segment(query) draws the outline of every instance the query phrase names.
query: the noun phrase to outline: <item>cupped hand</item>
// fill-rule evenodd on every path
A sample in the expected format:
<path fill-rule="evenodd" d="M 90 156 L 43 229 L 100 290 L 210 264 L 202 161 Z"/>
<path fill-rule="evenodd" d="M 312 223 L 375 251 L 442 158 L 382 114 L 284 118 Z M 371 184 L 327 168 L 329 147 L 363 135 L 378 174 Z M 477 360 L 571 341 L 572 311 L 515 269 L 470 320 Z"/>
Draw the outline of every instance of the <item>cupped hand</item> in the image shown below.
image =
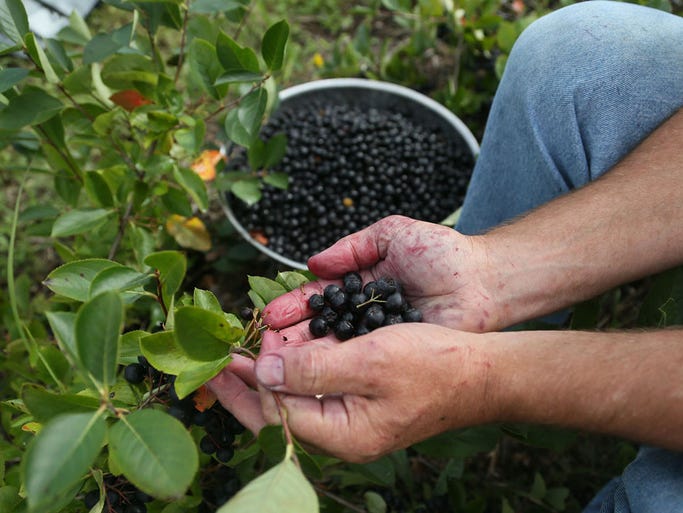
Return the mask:
<path fill-rule="evenodd" d="M 249 379 L 258 383 L 258 392 L 227 369 L 210 384 L 223 405 L 255 432 L 266 424 L 279 424 L 281 420 L 278 404 L 286 410 L 287 424 L 298 441 L 321 452 L 354 462 L 369 461 L 449 429 L 480 424 L 494 420 L 497 408 L 491 397 L 489 375 L 491 368 L 490 345 L 479 338 L 491 336 L 454 331 L 437 325 L 408 323 L 381 328 L 366 335 L 338 344 L 331 336 L 311 341 L 309 335 L 296 328 L 265 332 L 262 351 L 254 366 L 254 374 Z"/>
<path fill-rule="evenodd" d="M 456 329 L 477 332 L 491 331 L 504 327 L 502 306 L 496 304 L 491 277 L 495 274 L 488 271 L 486 249 L 480 238 L 466 236 L 446 226 L 414 220 L 403 216 L 389 216 L 363 230 L 345 237 L 327 249 L 309 259 L 308 267 L 320 279 L 272 301 L 264 310 L 264 321 L 275 329 L 293 325 L 311 317 L 313 313 L 308 304 L 308 298 L 313 294 L 321 292 L 328 283 L 338 282 L 344 274 L 351 271 L 359 271 L 365 282 L 386 276 L 398 280 L 403 287 L 407 300 L 422 312 L 424 321 Z"/>

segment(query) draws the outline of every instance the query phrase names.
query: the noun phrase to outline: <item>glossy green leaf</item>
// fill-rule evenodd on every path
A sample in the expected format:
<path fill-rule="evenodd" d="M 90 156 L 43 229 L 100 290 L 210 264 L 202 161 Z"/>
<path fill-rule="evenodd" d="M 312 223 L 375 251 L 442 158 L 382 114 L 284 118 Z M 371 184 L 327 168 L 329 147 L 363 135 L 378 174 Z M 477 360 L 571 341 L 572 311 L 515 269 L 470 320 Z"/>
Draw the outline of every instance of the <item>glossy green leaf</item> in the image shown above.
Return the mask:
<path fill-rule="evenodd" d="M 192 482 L 198 468 L 198 457 L 196 445 L 185 426 L 176 419 L 162 411 L 151 409 L 142 409 L 134 412 L 115 423 L 109 430 L 110 459 L 123 473 L 129 481 L 146 493 L 161 499 L 172 499 L 181 497 Z"/>
<path fill-rule="evenodd" d="M 173 172 L 173 176 L 178 183 L 194 201 L 201 211 L 206 211 L 208 207 L 208 195 L 205 184 L 199 175 L 189 168 L 176 168 Z"/>
<path fill-rule="evenodd" d="M 224 70 L 218 58 L 215 46 L 209 42 L 199 38 L 194 38 L 190 44 L 188 54 L 190 68 L 197 74 L 204 89 L 215 99 L 220 99 L 227 91 L 226 87 L 220 89 L 215 86 L 216 81 L 220 77 Z"/>
<path fill-rule="evenodd" d="M 218 299 L 213 292 L 206 290 L 195 288 L 193 294 L 193 299 L 194 305 L 200 308 L 221 314 L 223 313 L 223 309 Z"/>
<path fill-rule="evenodd" d="M 45 513 L 54 511 L 55 502 L 69 489 L 75 485 L 88 471 L 98 454 L 104 441 L 106 428 L 104 418 L 101 412 L 67 414 L 56 417 L 43 427 L 41 431 L 30 445 L 24 459 L 23 476 L 30 512 Z"/>
<path fill-rule="evenodd" d="M 265 183 L 266 183 L 280 189 L 285 190 L 289 187 L 289 176 L 287 173 L 279 172 L 273 172 L 265 175 L 263 179 Z"/>
<path fill-rule="evenodd" d="M 21 396 L 24 403 L 29 411 L 37 421 L 44 424 L 51 420 L 59 415 L 70 413 L 93 413 L 100 407 L 99 400 L 93 397 L 82 395 L 53 393 L 34 385 L 29 384 L 22 388 Z"/>
<path fill-rule="evenodd" d="M 319 505 L 316 493 L 312 486 L 296 465 L 287 457 L 286 459 L 252 481 L 236 494 L 230 501 L 220 508 L 217 513 L 319 513 Z"/>
<path fill-rule="evenodd" d="M 47 81 L 52 84 L 55 84 L 59 82 L 59 78 L 56 73 L 41 44 L 33 33 L 27 33 L 24 39 L 26 50 L 31 57 L 40 67 Z"/>
<path fill-rule="evenodd" d="M 281 284 L 274 280 L 265 277 L 257 276 L 248 276 L 248 282 L 252 290 L 267 304 L 274 299 L 286 293 L 287 289 Z"/>
<path fill-rule="evenodd" d="M 19 493 L 19 489 L 13 486 L 0 486 L 0 511 L 10 513 L 21 510 L 17 509 L 23 500 Z M 4 462 L 0 462 L 2 465 L 4 468 Z"/>
<path fill-rule="evenodd" d="M 131 268 L 122 266 L 108 268 L 101 271 L 94 277 L 91 283 L 89 293 L 89 297 L 94 297 L 105 291 L 111 291 L 122 292 L 124 299 L 132 298 L 134 299 L 138 297 L 142 291 L 142 287 L 154 278 L 148 273 L 141 273 Z"/>
<path fill-rule="evenodd" d="M 240 72 L 245 71 L 255 73 L 260 73 L 258 59 L 254 51 L 250 48 L 246 47 L 242 47 L 238 44 L 229 36 L 222 31 L 217 38 L 216 49 L 217 55 L 220 62 L 226 72 Z"/>
<path fill-rule="evenodd" d="M 60 349 L 70 356 L 74 362 L 78 362 L 78 354 L 75 341 L 75 324 L 76 314 L 72 312 L 52 312 L 48 311 L 45 314 L 51 329 L 57 340 Z"/>
<path fill-rule="evenodd" d="M 90 197 L 98 207 L 110 208 L 114 206 L 114 201 L 111 189 L 99 171 L 90 171 L 85 173 L 84 178 L 84 187 Z"/>
<path fill-rule="evenodd" d="M 287 291 L 291 291 L 300 287 L 310 281 L 308 277 L 305 275 L 296 271 L 285 271 L 283 272 L 279 272 L 276 277 L 276 281 L 285 287 Z"/>
<path fill-rule="evenodd" d="M 178 374 L 174 383 L 174 387 L 177 394 L 180 399 L 184 398 L 193 392 L 205 383 L 217 375 L 231 360 L 231 356 L 226 356 L 221 359 L 200 364 L 195 364 L 184 369 Z"/>
<path fill-rule="evenodd" d="M 103 224 L 114 212 L 108 209 L 76 209 L 67 212 L 58 217 L 53 226 L 51 236 L 54 237 L 65 237 L 90 232 Z"/>
<path fill-rule="evenodd" d="M 156 86 L 159 81 L 159 76 L 154 64 L 151 59 L 145 56 L 134 54 L 126 54 L 124 55 L 115 55 L 109 58 L 104 64 L 102 70 L 101 77 L 104 84 L 111 88 L 116 90 L 133 89 L 137 88 L 138 83 Z"/>
<path fill-rule="evenodd" d="M 254 138 L 257 136 L 261 126 L 268 99 L 268 95 L 265 88 L 258 88 L 244 97 L 237 108 L 230 111 L 226 117 L 225 124 L 226 133 L 231 140 L 242 146 L 249 147 Z"/>
<path fill-rule="evenodd" d="M 276 71 L 282 68 L 287 40 L 289 35 L 289 25 L 285 20 L 281 20 L 268 28 L 262 39 L 262 55 L 269 70 Z"/>
<path fill-rule="evenodd" d="M 163 301 L 167 306 L 171 305 L 173 297 L 180 287 L 183 281 L 187 267 L 187 262 L 185 257 L 182 253 L 175 251 L 161 251 L 149 255 L 144 259 L 144 263 L 153 268 L 158 270 L 159 274 L 159 279 L 161 284 Z"/>
<path fill-rule="evenodd" d="M 41 90 L 33 88 L 26 88 L 21 94 L 11 99 L 9 104 L 4 110 L 0 111 L 0 130 L 18 130 L 28 125 L 35 125 L 46 121 L 63 109 L 62 102 Z"/>
<path fill-rule="evenodd" d="M 244 8 L 248 3 L 248 2 L 236 0 L 194 0 L 190 6 L 190 12 L 193 13 L 212 14 L 222 12 L 232 11 L 237 9 Z"/>
<path fill-rule="evenodd" d="M 287 137 L 285 133 L 278 133 L 271 137 L 265 144 L 265 157 L 263 166 L 264 165 L 267 169 L 277 164 L 282 160 L 286 153 L 287 145 Z"/>
<path fill-rule="evenodd" d="M 213 85 L 218 86 L 239 83 L 260 82 L 263 78 L 263 74 L 247 71 L 239 70 L 237 71 L 233 71 L 221 74 L 215 81 Z"/>
<path fill-rule="evenodd" d="M 177 375 L 185 369 L 198 364 L 196 360 L 191 359 L 183 350 L 178 343 L 173 332 L 174 331 L 161 331 L 156 333 L 145 336 L 140 339 L 140 348 L 142 353 L 153 367 L 165 373 L 173 375 Z"/>
<path fill-rule="evenodd" d="M 26 11 L 21 0 L 0 0 L 0 34 L 4 35 L 13 42 L 20 45 L 23 44 L 23 38 L 30 30 Z"/>
<path fill-rule="evenodd" d="M 213 361 L 221 359 L 230 353 L 230 347 L 243 335 L 243 330 L 229 324 L 223 315 L 196 307 L 187 306 L 179 308 L 175 314 L 175 335 L 180 347 L 190 358 L 200 361 Z"/>
<path fill-rule="evenodd" d="M 80 361 L 94 379 L 99 383 L 106 386 L 115 384 L 118 358 L 118 341 L 123 325 L 124 318 L 123 303 L 119 294 L 109 290 L 97 296 L 82 305 L 77 313 L 75 324 L 75 340 Z"/>
<path fill-rule="evenodd" d="M 8 68 L 0 70 L 0 93 L 5 92 L 19 83 L 29 74 L 29 70 L 22 68 Z"/>
<path fill-rule="evenodd" d="M 87 300 L 90 296 L 89 292 L 92 281 L 97 274 L 105 269 L 113 267 L 118 267 L 122 265 L 107 259 L 85 259 L 67 263 L 53 270 L 42 283 L 56 294 L 72 299 L 83 302 Z"/>
<path fill-rule="evenodd" d="M 119 364 L 127 365 L 131 363 L 138 363 L 138 357 L 141 353 L 140 340 L 144 337 L 149 335 L 149 332 L 142 330 L 132 330 L 122 334 L 119 339 Z"/>
<path fill-rule="evenodd" d="M 233 183 L 230 189 L 233 194 L 248 205 L 254 205 L 261 199 L 262 195 L 260 184 L 258 179 L 254 177 L 250 177 L 245 179 L 239 180 Z"/>

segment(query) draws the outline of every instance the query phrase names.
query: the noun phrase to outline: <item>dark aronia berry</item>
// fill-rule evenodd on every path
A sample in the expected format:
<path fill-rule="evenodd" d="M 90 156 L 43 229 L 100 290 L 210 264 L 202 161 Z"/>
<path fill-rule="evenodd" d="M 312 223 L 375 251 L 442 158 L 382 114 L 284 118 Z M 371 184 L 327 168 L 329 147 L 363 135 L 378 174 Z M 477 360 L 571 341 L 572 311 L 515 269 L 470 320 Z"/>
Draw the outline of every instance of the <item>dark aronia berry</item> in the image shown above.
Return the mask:
<path fill-rule="evenodd" d="M 338 293 L 342 291 L 342 290 L 338 285 L 332 284 L 328 284 L 324 289 L 323 293 L 323 297 L 325 301 L 330 301 L 331 297 Z"/>
<path fill-rule="evenodd" d="M 404 309 L 406 302 L 404 297 L 398 292 L 394 292 L 387 297 L 385 305 L 385 310 L 390 313 L 400 313 Z"/>
<path fill-rule="evenodd" d="M 410 308 L 405 311 L 402 315 L 404 322 L 422 322 L 422 313 L 418 310 L 414 308 Z"/>
<path fill-rule="evenodd" d="M 347 340 L 353 337 L 354 333 L 354 327 L 352 323 L 346 320 L 340 320 L 335 326 L 334 331 L 335 335 L 338 339 L 342 341 Z"/>
<path fill-rule="evenodd" d="M 199 449 L 206 454 L 211 454 L 215 453 L 217 449 L 217 445 L 213 439 L 210 435 L 206 435 L 200 440 Z"/>
<path fill-rule="evenodd" d="M 85 506 L 89 509 L 96 505 L 99 500 L 100 496 L 99 490 L 95 489 L 97 490 L 92 490 L 86 493 L 83 500 Z"/>
<path fill-rule="evenodd" d="M 347 295 L 344 291 L 340 290 L 332 295 L 328 300 L 330 307 L 334 310 L 338 312 L 344 308 L 347 302 Z"/>
<path fill-rule="evenodd" d="M 385 315 L 382 307 L 377 304 L 374 304 L 369 307 L 365 313 L 363 318 L 367 327 L 371 330 L 380 327 L 384 323 Z"/>
<path fill-rule="evenodd" d="M 361 275 L 355 272 L 351 272 L 344 275 L 343 282 L 344 290 L 349 294 L 355 294 L 361 292 L 362 288 L 362 280 Z"/>
<path fill-rule="evenodd" d="M 324 317 L 320 316 L 316 316 L 311 320 L 309 324 L 309 328 L 312 334 L 316 337 L 322 337 L 326 335 L 329 331 L 329 326 L 328 322 Z"/>
<path fill-rule="evenodd" d="M 322 295 L 318 294 L 314 294 L 309 297 L 308 304 L 312 310 L 318 312 L 322 310 L 325 305 L 325 300 Z"/>
<path fill-rule="evenodd" d="M 124 369 L 124 377 L 129 383 L 134 384 L 138 384 L 142 382 L 147 374 L 147 371 L 143 365 L 139 363 L 133 363 L 128 365 Z"/>

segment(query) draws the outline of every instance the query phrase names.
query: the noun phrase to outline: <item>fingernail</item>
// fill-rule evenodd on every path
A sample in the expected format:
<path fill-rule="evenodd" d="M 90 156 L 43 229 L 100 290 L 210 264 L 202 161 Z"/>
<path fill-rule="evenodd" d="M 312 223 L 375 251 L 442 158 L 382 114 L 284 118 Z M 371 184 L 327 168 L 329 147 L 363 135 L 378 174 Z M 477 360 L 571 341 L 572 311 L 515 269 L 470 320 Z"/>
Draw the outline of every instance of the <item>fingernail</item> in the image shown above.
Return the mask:
<path fill-rule="evenodd" d="M 255 370 L 256 377 L 261 384 L 266 387 L 276 387 L 284 384 L 284 367 L 282 358 L 277 355 L 263 355 L 256 361 Z"/>

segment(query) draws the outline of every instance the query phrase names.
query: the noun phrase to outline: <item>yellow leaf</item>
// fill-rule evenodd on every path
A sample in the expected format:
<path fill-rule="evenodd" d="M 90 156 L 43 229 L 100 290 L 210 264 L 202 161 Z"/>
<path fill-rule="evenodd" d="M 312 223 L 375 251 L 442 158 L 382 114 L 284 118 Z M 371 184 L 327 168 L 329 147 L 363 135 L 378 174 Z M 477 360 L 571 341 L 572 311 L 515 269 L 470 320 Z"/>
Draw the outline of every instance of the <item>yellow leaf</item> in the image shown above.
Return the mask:
<path fill-rule="evenodd" d="M 26 424 L 22 425 L 21 429 L 26 432 L 30 432 L 36 434 L 41 430 L 42 426 L 40 423 L 36 422 L 27 422 Z"/>
<path fill-rule="evenodd" d="M 211 249 L 211 236 L 203 222 L 197 217 L 188 218 L 174 214 L 167 219 L 166 228 L 168 232 L 176 241 L 180 246 L 201 251 L 207 251 Z"/>
<path fill-rule="evenodd" d="M 204 150 L 194 162 L 190 168 L 196 173 L 205 181 L 210 181 L 216 178 L 216 166 L 221 160 L 225 160 L 225 156 L 219 150 Z"/>

